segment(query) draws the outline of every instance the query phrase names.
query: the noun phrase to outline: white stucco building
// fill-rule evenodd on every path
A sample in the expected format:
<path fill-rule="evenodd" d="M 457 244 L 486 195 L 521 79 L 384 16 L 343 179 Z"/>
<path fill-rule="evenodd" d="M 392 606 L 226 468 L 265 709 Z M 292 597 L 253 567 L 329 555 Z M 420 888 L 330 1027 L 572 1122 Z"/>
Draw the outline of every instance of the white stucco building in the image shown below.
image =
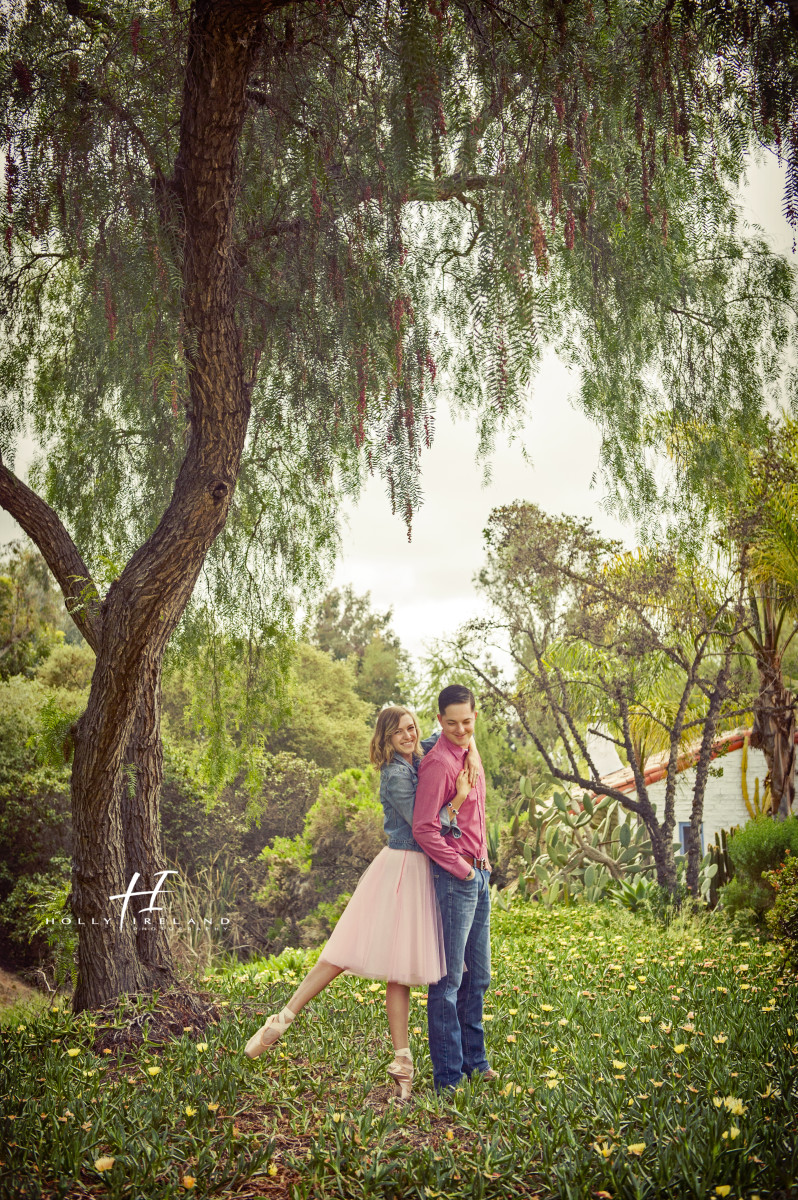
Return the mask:
<path fill-rule="evenodd" d="M 715 841 L 719 830 L 728 830 L 749 820 L 750 814 L 744 801 L 742 772 L 744 742 L 751 730 L 739 729 L 723 735 L 716 741 L 704 798 L 702 832 L 702 851 Z M 685 849 L 685 828 L 689 827 L 693 790 L 696 776 L 695 753 L 687 752 L 680 768 L 677 782 L 675 812 L 676 820 L 675 833 Z M 668 753 L 654 756 L 647 763 L 645 776 L 650 798 L 657 808 L 657 815 L 660 821 L 663 817 Z M 757 778 L 759 782 L 759 796 L 763 795 L 767 769 L 763 752 L 748 748 L 746 777 L 749 800 L 753 803 Z M 605 783 L 630 795 L 635 796 L 634 778 L 630 768 L 621 767 L 601 777 Z"/>

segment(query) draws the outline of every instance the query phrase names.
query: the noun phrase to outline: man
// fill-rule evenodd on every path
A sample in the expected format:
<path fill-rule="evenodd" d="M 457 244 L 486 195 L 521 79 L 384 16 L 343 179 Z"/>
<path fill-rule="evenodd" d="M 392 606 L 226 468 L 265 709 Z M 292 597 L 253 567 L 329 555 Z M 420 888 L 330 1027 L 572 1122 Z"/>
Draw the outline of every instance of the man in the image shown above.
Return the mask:
<path fill-rule="evenodd" d="M 438 718 L 443 735 L 420 762 L 413 820 L 413 836 L 431 860 L 433 876 L 442 916 L 447 975 L 429 988 L 427 1008 L 430 1052 L 437 1091 L 456 1088 L 464 1074 L 479 1072 L 489 1080 L 497 1077 L 486 1060 L 483 1023 L 483 999 L 490 982 L 490 878 L 485 829 L 485 774 L 480 762 L 478 780 L 457 813 L 461 836 L 441 835 L 440 809 L 448 802 L 455 813 L 456 779 L 463 768 L 477 717 L 474 694 L 464 686 L 450 685 L 438 697 Z"/>

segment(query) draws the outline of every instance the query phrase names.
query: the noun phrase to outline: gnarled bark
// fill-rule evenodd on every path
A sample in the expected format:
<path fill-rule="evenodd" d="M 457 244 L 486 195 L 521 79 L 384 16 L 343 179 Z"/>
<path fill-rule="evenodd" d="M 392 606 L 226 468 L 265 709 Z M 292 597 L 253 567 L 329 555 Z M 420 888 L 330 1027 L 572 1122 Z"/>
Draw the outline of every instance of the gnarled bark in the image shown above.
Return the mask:
<path fill-rule="evenodd" d="M 762 748 L 767 764 L 772 800 L 772 815 L 782 820 L 792 812 L 795 796 L 795 736 L 796 730 L 795 697 L 784 685 L 780 655 L 777 650 L 765 646 L 758 649 L 756 656 L 759 679 L 759 689 L 754 708 L 754 721 L 750 741 L 751 748 Z"/>

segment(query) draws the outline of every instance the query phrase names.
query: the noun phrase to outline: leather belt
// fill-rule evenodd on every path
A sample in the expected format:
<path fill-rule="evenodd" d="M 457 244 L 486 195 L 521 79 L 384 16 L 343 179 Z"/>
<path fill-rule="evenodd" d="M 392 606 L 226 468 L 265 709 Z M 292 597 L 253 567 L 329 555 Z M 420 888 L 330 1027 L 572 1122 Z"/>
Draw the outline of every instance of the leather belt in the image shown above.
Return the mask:
<path fill-rule="evenodd" d="M 489 869 L 489 861 L 485 858 L 475 858 L 471 855 L 464 853 L 460 855 L 472 868 L 485 870 Z"/>

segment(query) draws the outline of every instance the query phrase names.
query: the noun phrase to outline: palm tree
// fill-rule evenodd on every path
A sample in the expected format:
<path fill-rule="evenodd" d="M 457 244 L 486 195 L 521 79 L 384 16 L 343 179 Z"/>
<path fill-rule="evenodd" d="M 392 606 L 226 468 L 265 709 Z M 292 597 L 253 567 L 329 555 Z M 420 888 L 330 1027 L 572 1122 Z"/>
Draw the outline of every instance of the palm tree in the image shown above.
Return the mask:
<path fill-rule="evenodd" d="M 755 658 L 759 680 L 750 745 L 763 750 L 768 768 L 768 777 L 772 798 L 771 813 L 782 820 L 792 811 L 795 797 L 795 772 L 796 696 L 785 684 L 783 673 L 784 656 L 798 629 L 798 424 L 789 418 L 784 420 L 778 440 L 778 457 L 768 454 L 762 457 L 752 488 L 757 505 L 757 533 L 749 552 L 750 582 L 749 599 L 751 622 L 745 633 Z"/>

